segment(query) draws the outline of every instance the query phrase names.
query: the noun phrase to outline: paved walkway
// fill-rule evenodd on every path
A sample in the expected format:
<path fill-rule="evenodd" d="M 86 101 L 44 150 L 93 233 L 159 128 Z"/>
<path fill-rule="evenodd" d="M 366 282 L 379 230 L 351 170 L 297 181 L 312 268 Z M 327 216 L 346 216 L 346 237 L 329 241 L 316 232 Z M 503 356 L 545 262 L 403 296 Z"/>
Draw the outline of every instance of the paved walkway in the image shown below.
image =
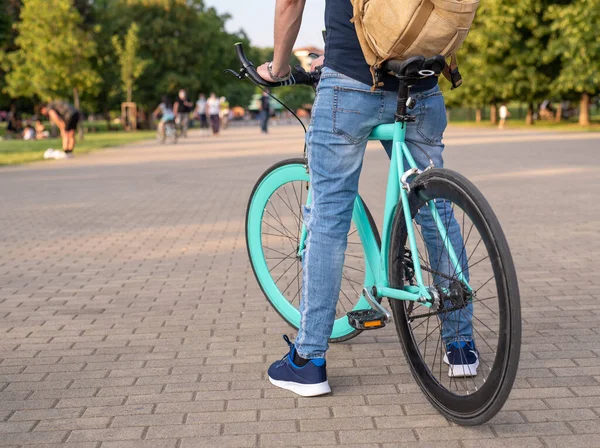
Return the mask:
<path fill-rule="evenodd" d="M 254 129 L 229 130 L 222 138 L 208 139 L 195 135 L 175 146 L 148 144 L 99 152 L 69 160 L 0 169 L 0 446 L 113 447 L 201 447 L 304 445 L 459 447 L 600 447 L 600 136 L 591 134 L 552 134 L 543 132 L 450 130 L 447 137 L 447 164 L 472 178 L 492 203 L 505 229 L 518 267 L 523 303 L 524 331 L 521 368 L 513 393 L 503 411 L 489 424 L 475 429 L 450 425 L 429 406 L 408 372 L 393 328 L 364 334 L 350 342 L 333 346 L 329 358 L 332 396 L 306 400 L 274 388 L 264 379 L 267 366 L 286 352 L 280 334 L 291 331 L 268 306 L 256 284 L 247 260 L 243 220 L 247 198 L 255 180 L 273 161 L 301 155 L 301 129 L 282 126 L 264 138 Z M 367 154 L 361 189 L 378 222 L 381 218 L 386 159 L 375 144 Z"/>

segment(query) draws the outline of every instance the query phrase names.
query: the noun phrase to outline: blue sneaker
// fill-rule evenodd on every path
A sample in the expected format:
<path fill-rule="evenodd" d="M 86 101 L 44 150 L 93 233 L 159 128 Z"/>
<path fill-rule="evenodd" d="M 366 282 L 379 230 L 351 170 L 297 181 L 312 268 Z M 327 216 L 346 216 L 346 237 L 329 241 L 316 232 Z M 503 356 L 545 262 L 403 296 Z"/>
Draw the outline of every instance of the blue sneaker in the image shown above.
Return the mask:
<path fill-rule="evenodd" d="M 307 397 L 328 394 L 331 390 L 327 379 L 325 358 L 312 359 L 305 365 L 301 367 L 294 364 L 293 360 L 296 349 L 285 334 L 283 337 L 290 349 L 287 355 L 280 360 L 273 363 L 268 370 L 269 379 L 272 384 L 278 387 L 289 390 L 299 395 Z"/>
<path fill-rule="evenodd" d="M 446 353 L 444 356 L 444 362 L 449 365 L 448 377 L 472 377 L 477 375 L 477 369 L 479 365 L 479 355 L 477 350 L 473 341 L 462 341 L 458 342 L 452 342 L 446 345 Z"/>

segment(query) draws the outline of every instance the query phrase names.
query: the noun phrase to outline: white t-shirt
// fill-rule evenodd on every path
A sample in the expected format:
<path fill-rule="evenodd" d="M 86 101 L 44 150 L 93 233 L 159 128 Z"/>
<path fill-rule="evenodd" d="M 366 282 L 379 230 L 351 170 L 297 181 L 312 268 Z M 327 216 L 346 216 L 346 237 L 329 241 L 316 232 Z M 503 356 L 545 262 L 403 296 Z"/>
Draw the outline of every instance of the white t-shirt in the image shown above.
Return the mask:
<path fill-rule="evenodd" d="M 508 109 L 506 105 L 502 105 L 499 110 L 499 114 L 501 119 L 506 119 L 508 115 Z"/>
<path fill-rule="evenodd" d="M 198 113 L 199 114 L 201 115 L 206 113 L 206 106 L 207 102 L 206 99 L 200 99 L 196 102 Z"/>
<path fill-rule="evenodd" d="M 207 100 L 208 114 L 211 115 L 219 115 L 220 111 L 220 102 L 219 98 L 210 98 Z"/>

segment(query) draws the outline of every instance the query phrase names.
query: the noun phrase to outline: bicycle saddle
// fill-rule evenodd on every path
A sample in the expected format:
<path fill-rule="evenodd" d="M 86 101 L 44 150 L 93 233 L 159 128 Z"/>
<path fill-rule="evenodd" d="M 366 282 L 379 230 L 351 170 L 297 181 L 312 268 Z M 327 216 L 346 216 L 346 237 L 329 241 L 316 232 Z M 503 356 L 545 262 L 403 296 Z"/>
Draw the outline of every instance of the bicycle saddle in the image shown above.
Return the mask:
<path fill-rule="evenodd" d="M 443 70 L 446 64 L 445 58 L 441 55 L 438 55 L 428 58 L 421 56 L 414 56 L 402 61 L 394 60 L 386 61 L 383 65 L 383 70 L 399 78 L 420 79 L 429 76 L 439 76 Z M 422 71 L 428 71 L 426 76 Z"/>

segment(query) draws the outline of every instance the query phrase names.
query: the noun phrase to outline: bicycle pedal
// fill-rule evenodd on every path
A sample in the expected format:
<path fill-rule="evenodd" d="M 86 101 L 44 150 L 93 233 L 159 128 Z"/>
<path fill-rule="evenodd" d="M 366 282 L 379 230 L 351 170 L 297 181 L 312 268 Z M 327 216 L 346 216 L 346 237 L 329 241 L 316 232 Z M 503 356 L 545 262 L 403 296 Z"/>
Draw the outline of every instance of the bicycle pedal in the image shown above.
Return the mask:
<path fill-rule="evenodd" d="M 349 324 L 354 328 L 358 330 L 372 330 L 385 327 L 387 320 L 387 316 L 383 313 L 374 309 L 365 309 L 361 310 L 354 310 L 347 313 Z"/>

